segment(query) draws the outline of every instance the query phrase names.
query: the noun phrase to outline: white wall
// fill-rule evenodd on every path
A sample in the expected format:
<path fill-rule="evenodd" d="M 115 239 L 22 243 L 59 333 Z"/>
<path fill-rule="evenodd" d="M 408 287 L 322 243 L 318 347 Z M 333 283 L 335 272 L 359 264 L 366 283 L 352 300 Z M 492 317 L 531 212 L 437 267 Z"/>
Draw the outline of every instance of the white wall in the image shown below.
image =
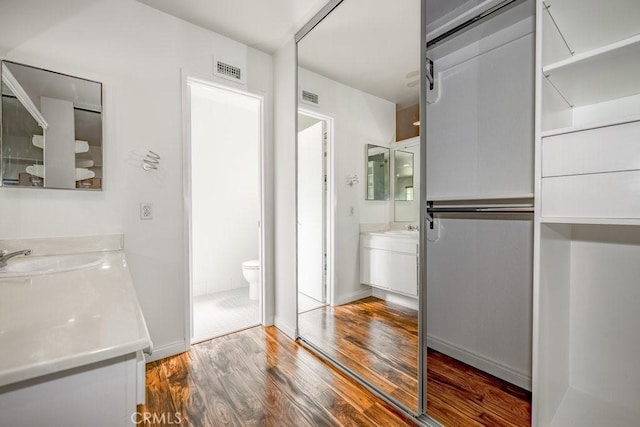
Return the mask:
<path fill-rule="evenodd" d="M 191 85 L 191 111 L 192 269 L 193 295 L 196 296 L 249 286 L 242 274 L 241 262 L 259 258 L 260 184 L 260 101 L 256 98 L 245 96 L 222 89 L 207 87 L 200 85 Z"/>
<path fill-rule="evenodd" d="M 185 313 L 186 279 L 184 265 L 183 180 L 181 96 L 181 69 L 207 76 L 212 76 L 212 56 L 224 52 L 226 56 L 247 57 L 248 89 L 265 95 L 267 111 L 271 102 L 272 74 L 272 58 L 268 55 L 155 10 L 133 0 L 87 1 L 82 8 L 71 10 L 40 32 L 15 41 L 15 34 L 8 34 L 14 48 L 5 52 L 8 59 L 103 82 L 105 90 L 104 134 L 105 170 L 104 191 L 91 193 L 56 190 L 0 189 L 0 203 L 3 213 L 0 223 L 0 238 L 95 235 L 124 232 L 126 254 L 140 302 L 156 349 L 155 358 L 185 349 Z M 151 148 L 162 157 L 158 172 L 144 172 L 141 167 L 141 155 Z M 143 201 L 153 202 L 154 220 L 139 221 L 139 203 Z M 271 147 L 270 128 L 266 128 L 267 150 Z M 265 123 L 271 121 L 271 112 L 266 111 Z M 29 13 L 23 12 L 27 26 Z M 0 40 L 5 37 L 0 27 Z"/>
<path fill-rule="evenodd" d="M 366 145 L 371 144 L 388 147 L 395 141 L 395 104 L 342 84 L 310 71 L 298 68 L 300 88 L 319 94 L 319 106 L 314 108 L 319 112 L 334 118 L 334 169 L 332 173 L 335 179 L 335 198 L 334 202 L 335 222 L 335 252 L 334 256 L 335 268 L 335 292 L 333 296 L 333 304 L 341 304 L 365 296 L 371 289 L 367 286 L 360 285 L 359 268 L 359 236 L 360 224 L 378 224 L 392 221 L 392 201 L 365 201 L 366 181 L 366 163 L 365 159 Z M 350 187 L 345 183 L 348 175 L 358 175 L 360 183 Z M 300 104 L 303 108 L 314 109 L 306 104 Z"/>
<path fill-rule="evenodd" d="M 275 231 L 274 241 L 275 249 L 274 281 L 276 284 L 274 297 L 275 309 L 274 324 L 292 338 L 296 337 L 297 322 L 296 293 L 296 171 L 295 163 L 296 123 L 295 89 L 296 85 L 296 48 L 293 37 L 275 53 L 273 58 L 274 86 L 274 189 Z"/>

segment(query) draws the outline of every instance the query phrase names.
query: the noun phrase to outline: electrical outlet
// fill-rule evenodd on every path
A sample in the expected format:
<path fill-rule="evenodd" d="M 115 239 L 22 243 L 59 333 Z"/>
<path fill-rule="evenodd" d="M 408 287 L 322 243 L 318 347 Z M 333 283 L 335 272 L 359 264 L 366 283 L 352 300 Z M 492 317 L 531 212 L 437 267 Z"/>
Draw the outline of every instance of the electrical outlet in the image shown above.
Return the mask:
<path fill-rule="evenodd" d="M 149 220 L 153 219 L 153 214 L 152 203 L 148 202 L 143 202 L 141 203 L 140 204 L 140 219 L 143 220 Z"/>

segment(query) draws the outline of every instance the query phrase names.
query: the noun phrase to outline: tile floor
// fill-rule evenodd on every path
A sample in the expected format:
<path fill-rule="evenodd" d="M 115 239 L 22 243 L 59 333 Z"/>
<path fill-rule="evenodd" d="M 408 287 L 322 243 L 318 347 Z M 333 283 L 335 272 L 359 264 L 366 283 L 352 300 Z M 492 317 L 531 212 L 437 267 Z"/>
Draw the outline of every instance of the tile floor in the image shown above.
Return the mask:
<path fill-rule="evenodd" d="M 241 288 L 194 297 L 193 306 L 193 334 L 192 343 L 196 343 L 261 324 L 260 304 L 258 300 L 249 300 L 249 286 Z"/>
<path fill-rule="evenodd" d="M 325 306 L 326 304 L 316 300 L 312 298 L 301 292 L 298 292 L 298 313 L 301 313 L 309 311 Z"/>

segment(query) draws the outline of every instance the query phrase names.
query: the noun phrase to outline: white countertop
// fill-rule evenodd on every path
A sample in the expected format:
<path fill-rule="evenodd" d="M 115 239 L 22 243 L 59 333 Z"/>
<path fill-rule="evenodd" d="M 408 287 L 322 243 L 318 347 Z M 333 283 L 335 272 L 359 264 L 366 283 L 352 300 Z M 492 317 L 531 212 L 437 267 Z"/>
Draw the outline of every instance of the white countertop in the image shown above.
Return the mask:
<path fill-rule="evenodd" d="M 95 252 L 103 257 L 103 261 L 96 266 L 85 269 L 37 276 L 0 279 L 0 386 L 6 385 L 148 349 L 152 346 L 147 328 L 134 289 L 123 251 Z"/>
<path fill-rule="evenodd" d="M 391 238 L 397 238 L 417 240 L 419 239 L 419 232 L 414 230 L 415 231 L 404 230 L 393 229 L 389 230 L 371 231 L 362 232 L 360 233 L 366 235 L 379 236 Z"/>

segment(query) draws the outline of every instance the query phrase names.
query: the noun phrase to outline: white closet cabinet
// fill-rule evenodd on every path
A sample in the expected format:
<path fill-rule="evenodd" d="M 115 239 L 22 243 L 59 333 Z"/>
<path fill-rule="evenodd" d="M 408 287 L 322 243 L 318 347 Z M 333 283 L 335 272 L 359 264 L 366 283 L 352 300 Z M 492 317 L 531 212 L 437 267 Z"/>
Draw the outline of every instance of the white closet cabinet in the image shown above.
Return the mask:
<path fill-rule="evenodd" d="M 536 203 L 534 263 L 534 316 L 533 425 L 537 427 L 582 426 L 605 426 L 628 427 L 640 425 L 640 218 L 640 1 L 636 0 L 537 0 L 537 74 Z"/>
<path fill-rule="evenodd" d="M 427 55 L 434 63 L 436 78 L 434 93 L 427 94 L 426 153 L 427 199 L 435 208 L 452 209 L 465 208 L 479 209 L 483 206 L 531 205 L 533 201 L 534 173 L 535 2 L 527 1 L 428 50 Z M 532 322 L 533 218 L 532 214 L 444 213 L 436 213 L 436 232 L 430 233 L 426 244 L 427 306 L 427 346 L 526 389 L 531 388 Z"/>

